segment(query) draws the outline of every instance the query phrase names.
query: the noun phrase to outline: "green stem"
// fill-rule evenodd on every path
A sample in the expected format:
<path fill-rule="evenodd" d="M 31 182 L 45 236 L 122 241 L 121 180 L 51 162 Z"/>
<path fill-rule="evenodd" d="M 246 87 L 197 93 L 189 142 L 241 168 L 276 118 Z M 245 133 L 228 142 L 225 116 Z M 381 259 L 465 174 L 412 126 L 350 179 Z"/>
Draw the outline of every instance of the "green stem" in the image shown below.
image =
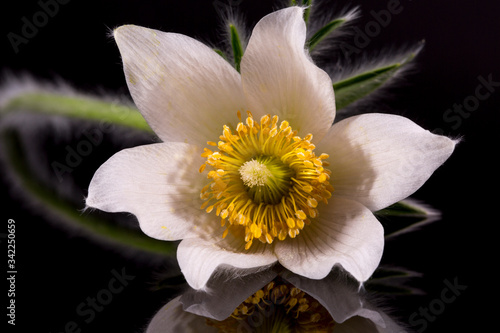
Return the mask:
<path fill-rule="evenodd" d="M 77 119 L 107 122 L 120 125 L 145 132 L 152 133 L 151 129 L 140 113 L 135 108 L 115 103 L 100 100 L 88 97 L 70 96 L 55 93 L 43 92 L 35 92 L 22 94 L 15 97 L 8 101 L 4 107 L 0 110 L 0 117 L 4 114 L 16 111 L 27 111 L 50 115 L 60 115 Z"/>

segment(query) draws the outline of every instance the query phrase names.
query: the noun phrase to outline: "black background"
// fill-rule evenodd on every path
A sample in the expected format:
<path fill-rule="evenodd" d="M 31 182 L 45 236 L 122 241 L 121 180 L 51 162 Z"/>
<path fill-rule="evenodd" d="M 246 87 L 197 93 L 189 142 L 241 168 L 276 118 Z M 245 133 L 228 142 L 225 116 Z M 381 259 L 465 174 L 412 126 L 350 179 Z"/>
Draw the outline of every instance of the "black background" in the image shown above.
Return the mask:
<path fill-rule="evenodd" d="M 450 332 L 473 329 L 481 332 L 492 319 L 490 299 L 495 303 L 497 297 L 496 272 L 498 250 L 495 246 L 498 219 L 495 215 L 497 209 L 498 169 L 495 158 L 498 153 L 496 131 L 500 124 L 498 114 L 500 92 L 496 91 L 457 125 L 442 118 L 446 111 L 475 93 L 481 76 L 500 83 L 500 54 L 497 17 L 500 10 L 500 3 L 495 1 L 462 1 L 401 0 L 402 11 L 361 51 L 363 56 L 373 54 L 383 47 L 404 46 L 425 39 L 425 48 L 416 61 L 416 69 L 400 85 L 388 91 L 387 98 L 380 101 L 380 108 L 404 115 L 429 130 L 443 131 L 446 135 L 463 138 L 453 155 L 414 196 L 443 212 L 442 220 L 387 245 L 383 261 L 423 272 L 423 277 L 413 282 L 426 291 L 426 295 L 410 298 L 395 298 L 389 305 L 407 324 L 410 316 L 440 299 L 447 279 L 468 287 L 427 324 L 425 332 Z M 133 254 L 103 246 L 74 231 L 61 228 L 41 211 L 26 205 L 23 198 L 10 190 L 8 180 L 2 183 L 2 234 L 8 218 L 16 220 L 16 259 L 18 270 L 16 289 L 16 329 L 29 328 L 41 332 L 63 332 L 67 323 L 74 320 L 83 332 L 141 332 L 150 317 L 170 297 L 168 292 L 152 292 L 149 287 L 166 263 L 142 254 Z M 16 53 L 7 37 L 10 32 L 20 34 L 24 16 L 30 20 L 42 7 L 35 1 L 21 1 L 3 8 L 0 23 L 2 70 L 30 73 L 38 78 L 51 80 L 59 76 L 85 92 L 109 91 L 115 94 L 127 94 L 118 50 L 109 34 L 111 28 L 128 23 L 185 34 L 206 41 L 216 39 L 220 27 L 216 1 L 116 1 L 72 0 L 59 6 L 57 13 Z M 89 324 L 76 311 L 77 306 L 108 286 L 114 269 L 136 277 Z M 73 176 L 81 181 L 83 195 L 94 169 L 115 151 L 139 139 L 118 145 L 101 145 L 91 160 L 73 172 Z M 252 24 L 276 7 L 272 3 L 242 0 L 231 2 Z M 358 1 L 336 1 L 333 8 L 342 8 L 345 4 L 360 5 L 363 15 L 356 26 L 362 28 L 373 19 L 369 11 L 385 9 L 388 1 Z M 8 320 L 2 313 L 2 323 Z"/>

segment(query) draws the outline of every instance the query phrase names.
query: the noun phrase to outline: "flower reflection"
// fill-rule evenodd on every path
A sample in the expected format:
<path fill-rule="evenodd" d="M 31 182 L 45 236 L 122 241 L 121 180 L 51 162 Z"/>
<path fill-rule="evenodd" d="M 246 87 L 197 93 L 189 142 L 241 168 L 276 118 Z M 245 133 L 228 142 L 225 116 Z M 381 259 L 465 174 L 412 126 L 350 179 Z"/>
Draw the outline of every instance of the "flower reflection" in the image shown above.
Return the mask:
<path fill-rule="evenodd" d="M 166 304 L 154 317 L 147 330 L 148 333 L 187 332 L 337 332 L 404 332 L 403 328 L 383 312 L 366 301 L 366 294 L 353 278 L 339 268 L 335 268 L 325 279 L 319 281 L 308 279 L 277 267 L 257 273 L 252 273 L 236 279 L 227 271 L 219 270 L 207 284 L 208 291 L 190 290 Z"/>

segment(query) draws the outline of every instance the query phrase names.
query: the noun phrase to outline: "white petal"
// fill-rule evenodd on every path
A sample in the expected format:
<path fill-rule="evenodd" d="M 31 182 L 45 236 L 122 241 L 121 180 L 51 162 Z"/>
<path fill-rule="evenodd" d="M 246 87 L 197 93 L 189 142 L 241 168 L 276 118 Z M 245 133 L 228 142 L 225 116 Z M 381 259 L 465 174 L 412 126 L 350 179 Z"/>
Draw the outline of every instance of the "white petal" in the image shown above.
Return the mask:
<path fill-rule="evenodd" d="M 236 114 L 238 110 L 245 111 L 244 98 L 242 91 L 240 75 L 228 62 L 207 46 L 189 37 L 180 34 L 168 33 L 131 25 L 119 27 L 113 32 L 122 57 L 127 83 L 135 103 L 150 125 L 163 141 L 171 141 L 184 142 L 199 145 L 205 145 L 207 141 L 216 141 L 222 130 L 224 124 L 231 121 L 235 124 L 238 120 Z"/>
<path fill-rule="evenodd" d="M 177 252 L 177 258 L 181 269 L 188 283 L 192 288 L 197 289 L 205 288 L 207 282 L 217 268 L 232 269 L 232 268 L 247 269 L 254 268 L 259 269 L 263 269 L 277 261 L 276 257 L 273 253 L 270 246 L 257 242 L 248 250 L 244 250 L 244 242 L 234 237 L 232 237 L 230 232 L 225 239 L 218 241 L 195 238 L 184 239 L 179 245 Z"/>
<path fill-rule="evenodd" d="M 185 310 L 198 315 L 218 320 L 223 320 L 229 317 L 236 308 L 251 295 L 266 285 L 277 276 L 277 272 L 271 269 L 266 269 L 262 271 L 254 272 L 254 270 L 235 270 L 219 269 L 211 277 L 206 286 L 205 290 L 189 290 L 183 294 L 180 300 L 183 305 Z"/>
<path fill-rule="evenodd" d="M 200 198 L 200 192 L 206 177 L 199 173 L 199 166 L 204 162 L 199 148 L 186 144 L 168 142 L 137 147 L 120 151 L 103 164 L 96 172 L 89 186 L 89 193 L 86 201 L 86 205 L 108 212 L 129 212 L 135 215 L 138 219 L 142 230 L 151 237 L 164 240 L 175 240 L 195 235 L 195 227 L 210 222 L 210 215 L 199 208 L 202 202 Z"/>
<path fill-rule="evenodd" d="M 333 195 L 345 197 L 358 201 L 373 211 L 379 210 L 408 197 L 424 184 L 436 169 L 450 156 L 454 149 L 455 142 L 447 137 L 436 135 L 423 129 L 408 119 L 400 116 L 381 114 L 366 114 L 352 117 L 335 124 L 325 138 L 316 145 L 318 153 L 329 153 L 330 169 L 332 173 L 330 182 L 334 188 Z"/>
<path fill-rule="evenodd" d="M 197 333 L 201 332 L 214 333 L 218 332 L 218 329 L 207 325 L 205 318 L 185 311 L 182 309 L 182 305 L 179 300 L 180 297 L 177 297 L 161 308 L 155 315 L 147 328 L 146 333 L 176 333 L 180 332 L 187 333 Z"/>
<path fill-rule="evenodd" d="M 318 140 L 324 135 L 332 124 L 335 114 L 335 104 L 332 83 L 328 75 L 311 61 L 304 48 L 306 36 L 306 28 L 303 18 L 303 9 L 298 7 L 290 7 L 270 14 L 259 21 L 253 31 L 241 63 L 241 69 L 243 86 L 251 111 L 256 115 L 260 116 L 265 114 L 278 115 L 281 120 L 287 120 L 294 130 L 298 130 L 300 136 L 304 136 L 311 132 Z"/>
<path fill-rule="evenodd" d="M 340 265 L 358 280 L 363 281 L 367 280 L 378 266 L 382 255 L 384 242 L 383 229 L 380 223 L 367 208 L 356 202 L 341 198 L 332 197 L 328 204 L 319 206 L 319 216 L 303 229 L 295 239 L 288 239 L 276 243 L 275 251 L 280 263 L 292 272 L 313 279 L 321 279 L 328 275 L 334 265 Z"/>

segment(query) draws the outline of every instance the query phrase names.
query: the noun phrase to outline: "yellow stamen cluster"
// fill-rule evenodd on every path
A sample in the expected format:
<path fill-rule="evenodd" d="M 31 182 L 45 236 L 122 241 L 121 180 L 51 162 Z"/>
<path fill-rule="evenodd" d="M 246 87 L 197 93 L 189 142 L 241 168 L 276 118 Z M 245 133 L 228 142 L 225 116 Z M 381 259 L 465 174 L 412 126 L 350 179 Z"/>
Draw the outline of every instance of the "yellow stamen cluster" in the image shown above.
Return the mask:
<path fill-rule="evenodd" d="M 206 176 L 212 181 L 201 190 L 201 198 L 205 201 L 201 208 L 209 213 L 215 210 L 217 216 L 221 216 L 221 225 L 226 227 L 223 237 L 231 230 L 241 232 L 234 228 L 244 228 L 245 248 L 249 249 L 254 239 L 271 244 L 275 238 L 283 240 L 288 236 L 293 238 L 318 215 L 317 205 L 321 202 L 327 203 L 333 189 L 329 183 L 330 171 L 325 169 L 327 154 L 316 156 L 314 152 L 315 146 L 311 143 L 312 133 L 300 139 L 286 120 L 279 123 L 278 116 L 265 115 L 260 119 L 260 123 L 256 122 L 249 111 L 244 124 L 241 120 L 241 115 L 238 111 L 239 122 L 234 130 L 225 124 L 219 142 L 206 142 L 217 149 L 211 150 L 206 147 L 202 156 L 207 160 L 198 171 L 203 172 L 208 165 L 211 169 Z"/>
<path fill-rule="evenodd" d="M 249 326 L 253 328 L 255 332 L 275 332 L 272 328 L 281 327 L 288 328 L 275 331 L 306 332 L 332 332 L 335 324 L 329 312 L 316 300 L 304 292 L 290 284 L 285 282 L 278 278 L 256 292 L 237 307 L 233 312 L 230 317 L 222 321 L 218 321 L 207 319 L 207 325 L 218 328 L 220 332 L 228 333 L 237 332 L 237 329 L 243 326 Z"/>

